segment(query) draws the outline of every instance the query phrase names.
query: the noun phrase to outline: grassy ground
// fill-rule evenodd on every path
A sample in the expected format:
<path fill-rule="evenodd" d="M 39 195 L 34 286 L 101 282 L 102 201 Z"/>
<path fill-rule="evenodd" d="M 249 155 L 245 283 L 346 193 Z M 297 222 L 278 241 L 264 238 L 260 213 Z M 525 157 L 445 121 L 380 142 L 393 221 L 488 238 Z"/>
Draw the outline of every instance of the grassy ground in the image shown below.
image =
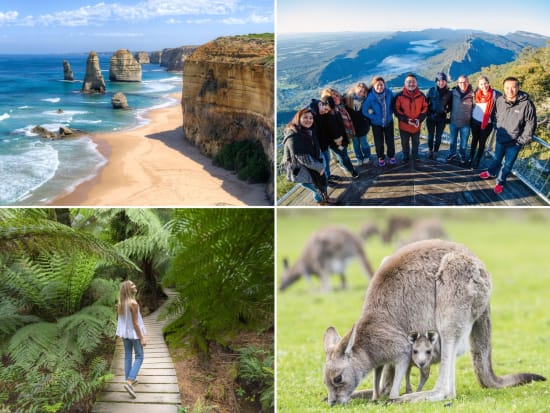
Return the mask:
<path fill-rule="evenodd" d="M 483 260 L 493 278 L 493 292 L 491 301 L 492 321 L 493 365 L 496 373 L 531 372 L 550 378 L 550 314 L 547 309 L 550 296 L 550 231 L 550 209 L 402 209 L 343 209 L 334 208 L 321 210 L 301 209 L 279 209 L 277 216 L 277 245 L 278 281 L 282 274 L 282 257 L 288 257 L 291 263 L 297 259 L 306 240 L 314 230 L 328 224 L 343 224 L 356 233 L 365 222 L 373 222 L 384 228 L 389 215 L 408 215 L 416 218 L 439 217 L 452 240 L 465 244 Z M 335 326 L 341 335 L 345 334 L 359 317 L 367 281 L 356 261 L 348 269 L 348 290 L 321 294 L 316 278 L 311 285 L 301 280 L 277 296 L 277 412 L 310 412 L 329 411 L 328 405 L 323 400 L 327 394 L 322 378 L 324 359 L 322 338 L 327 326 Z M 401 412 L 550 412 L 550 385 L 547 381 L 506 389 L 483 389 L 478 384 L 472 369 L 470 355 L 467 353 L 457 360 L 456 390 L 457 398 L 452 401 L 403 405 L 374 404 L 370 402 L 355 400 L 345 406 L 332 407 L 329 412 L 362 412 L 366 411 Z M 379 237 L 366 241 L 365 248 L 370 263 L 376 268 L 384 256 L 391 254 L 395 247 L 381 243 Z M 430 378 L 425 387 L 426 391 L 432 388 L 438 375 L 438 366 L 433 366 Z M 372 374 L 369 374 L 358 389 L 372 388 Z M 413 387 L 419 382 L 416 368 L 412 379 Z M 339 286 L 339 277 L 333 277 L 333 287 Z"/>

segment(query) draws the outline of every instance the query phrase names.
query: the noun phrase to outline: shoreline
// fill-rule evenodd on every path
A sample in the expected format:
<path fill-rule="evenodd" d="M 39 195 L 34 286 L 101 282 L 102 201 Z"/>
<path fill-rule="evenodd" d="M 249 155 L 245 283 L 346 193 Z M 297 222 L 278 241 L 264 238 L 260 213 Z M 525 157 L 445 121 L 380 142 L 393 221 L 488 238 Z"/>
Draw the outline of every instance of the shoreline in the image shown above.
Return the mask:
<path fill-rule="evenodd" d="M 92 134 L 91 138 L 97 146 L 97 150 L 109 161 L 99 170 L 95 177 L 80 184 L 70 193 L 59 196 L 49 203 L 50 206 L 142 206 L 150 207 L 173 206 L 268 206 L 264 184 L 249 184 L 238 179 L 235 173 L 213 165 L 211 159 L 201 154 L 198 149 L 184 138 L 182 129 L 181 92 L 170 95 L 176 100 L 176 105 L 150 110 L 144 115 L 150 123 L 128 130 Z"/>

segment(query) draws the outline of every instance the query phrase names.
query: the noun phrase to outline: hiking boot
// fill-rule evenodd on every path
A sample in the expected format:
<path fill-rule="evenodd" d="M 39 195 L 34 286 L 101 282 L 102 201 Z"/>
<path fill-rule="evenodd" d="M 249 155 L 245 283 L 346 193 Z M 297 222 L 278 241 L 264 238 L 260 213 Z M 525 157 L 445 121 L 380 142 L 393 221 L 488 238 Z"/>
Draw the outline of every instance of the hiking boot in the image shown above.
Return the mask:
<path fill-rule="evenodd" d="M 378 164 L 380 167 L 384 167 L 385 165 L 385 160 L 381 158 L 380 158 L 378 162 Z"/>
<path fill-rule="evenodd" d="M 352 173 L 352 178 L 357 179 L 359 177 L 359 173 L 354 169 Z"/>
<path fill-rule="evenodd" d="M 434 160 L 434 156 L 433 151 L 430 150 L 429 152 L 428 159 L 432 160 L 433 158 Z"/>
<path fill-rule="evenodd" d="M 446 157 L 446 161 L 448 162 L 456 158 L 456 154 L 450 154 Z"/>
<path fill-rule="evenodd" d="M 503 192 L 504 188 L 502 185 L 498 184 L 496 184 L 494 188 L 494 193 L 497 194 L 501 194 Z"/>
<path fill-rule="evenodd" d="M 482 180 L 483 179 L 495 178 L 495 176 L 489 175 L 491 174 L 487 171 L 484 171 L 479 174 L 479 176 Z"/>
<path fill-rule="evenodd" d="M 364 165 L 368 165 L 370 162 L 370 158 L 365 158 L 362 160 L 362 164 Z"/>
<path fill-rule="evenodd" d="M 135 399 L 136 397 L 136 395 L 133 386 L 130 384 L 126 383 L 124 386 L 124 389 L 128 392 L 131 397 Z"/>
<path fill-rule="evenodd" d="M 395 165 L 396 164 L 396 160 L 395 157 L 391 157 L 389 162 L 390 162 L 391 165 Z"/>

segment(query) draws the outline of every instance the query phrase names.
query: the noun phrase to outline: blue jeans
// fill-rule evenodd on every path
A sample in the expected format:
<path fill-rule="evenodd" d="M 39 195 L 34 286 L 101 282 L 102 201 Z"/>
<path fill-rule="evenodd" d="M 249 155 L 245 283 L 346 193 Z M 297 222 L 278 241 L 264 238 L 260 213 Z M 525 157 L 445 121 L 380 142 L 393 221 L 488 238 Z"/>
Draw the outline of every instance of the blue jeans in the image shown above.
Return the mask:
<path fill-rule="evenodd" d="M 313 198 L 315 202 L 320 203 L 323 199 L 322 195 L 318 188 L 312 183 L 300 183 L 301 186 L 309 190 L 313 193 Z"/>
<path fill-rule="evenodd" d="M 512 170 L 513 166 L 521 148 L 521 146 L 515 145 L 501 145 L 497 140 L 495 147 L 494 159 L 491 163 L 488 169 L 489 174 L 493 176 L 497 176 L 497 184 L 504 186 L 506 182 L 506 179 Z M 503 158 L 505 163 L 502 165 Z"/>
<path fill-rule="evenodd" d="M 326 180 L 327 185 L 328 185 L 328 181 L 330 174 L 330 159 L 331 161 L 330 149 L 328 148 L 324 151 L 321 150 L 321 154 L 323 157 L 325 161 L 325 173 L 324 173 Z"/>
<path fill-rule="evenodd" d="M 360 161 L 370 158 L 371 154 L 370 146 L 369 146 L 366 135 L 352 138 L 353 149 L 356 159 Z"/>
<path fill-rule="evenodd" d="M 463 160 L 467 159 L 466 151 L 470 132 L 470 126 L 457 127 L 451 123 L 450 126 L 450 148 L 449 155 L 455 155 L 457 151 L 457 140 L 459 132 L 460 134 L 460 147 L 459 151 L 460 156 Z"/>
<path fill-rule="evenodd" d="M 356 171 L 355 170 L 348 155 L 347 148 L 345 147 L 341 150 L 337 148 L 331 148 L 331 149 L 336 156 L 338 163 L 345 169 L 350 173 L 352 174 Z"/>
<path fill-rule="evenodd" d="M 122 338 L 123 341 L 125 352 L 124 369 L 125 367 L 125 380 L 135 380 L 143 361 L 144 356 L 143 352 L 143 348 L 139 339 L 128 339 Z M 135 350 L 135 359 L 132 365 L 132 354 Z"/>

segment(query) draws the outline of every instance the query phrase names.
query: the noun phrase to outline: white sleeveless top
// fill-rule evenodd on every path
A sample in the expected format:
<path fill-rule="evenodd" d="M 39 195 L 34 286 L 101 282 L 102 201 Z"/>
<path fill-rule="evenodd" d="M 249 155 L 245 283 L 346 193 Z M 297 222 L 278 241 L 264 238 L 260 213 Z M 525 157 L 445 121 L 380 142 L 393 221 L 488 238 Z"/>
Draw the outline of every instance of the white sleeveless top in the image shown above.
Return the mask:
<path fill-rule="evenodd" d="M 116 335 L 122 338 L 131 339 L 139 339 L 139 338 L 134 328 L 131 312 L 128 305 L 125 310 L 123 315 L 118 314 L 118 319 L 117 326 Z M 141 314 L 138 306 L 137 318 L 138 316 L 138 325 L 142 331 L 142 335 L 146 335 L 146 331 Z"/>

